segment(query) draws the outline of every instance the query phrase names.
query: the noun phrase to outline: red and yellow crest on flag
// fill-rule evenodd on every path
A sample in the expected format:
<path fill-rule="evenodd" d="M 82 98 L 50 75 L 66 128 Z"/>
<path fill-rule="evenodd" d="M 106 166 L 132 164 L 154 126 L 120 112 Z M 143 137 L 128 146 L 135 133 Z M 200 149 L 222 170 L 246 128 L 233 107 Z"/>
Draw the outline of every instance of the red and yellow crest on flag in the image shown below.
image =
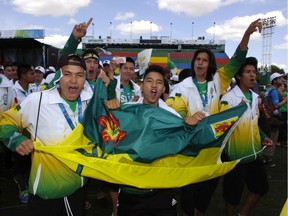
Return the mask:
<path fill-rule="evenodd" d="M 97 121 L 103 128 L 102 133 L 101 133 L 103 141 L 106 142 L 113 141 L 114 146 L 119 142 L 117 141 L 124 139 L 125 135 L 126 137 L 126 132 L 121 131 L 119 121 L 113 116 L 111 112 L 107 112 L 109 116 L 109 117 L 104 116 L 100 116 Z"/>
<path fill-rule="evenodd" d="M 225 133 L 238 119 L 237 115 L 236 117 L 233 117 L 229 119 L 223 120 L 225 121 L 220 121 L 213 124 L 211 124 L 211 127 L 214 133 L 215 137 L 215 138 L 219 137 Z"/>

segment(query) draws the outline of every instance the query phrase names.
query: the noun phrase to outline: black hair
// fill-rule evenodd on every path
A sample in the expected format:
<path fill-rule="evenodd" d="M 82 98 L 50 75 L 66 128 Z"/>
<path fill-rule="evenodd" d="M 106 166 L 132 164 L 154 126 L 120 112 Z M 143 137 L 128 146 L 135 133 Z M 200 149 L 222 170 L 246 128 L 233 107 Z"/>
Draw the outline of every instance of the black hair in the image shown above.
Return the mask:
<path fill-rule="evenodd" d="M 158 65 L 151 65 L 145 70 L 144 74 L 143 81 L 147 75 L 151 72 L 155 72 L 161 74 L 163 78 L 163 82 L 165 79 L 165 72 L 164 68 Z"/>
<path fill-rule="evenodd" d="M 5 70 L 7 67 L 12 67 L 12 62 L 10 61 L 6 62 L 5 62 L 3 66 Z"/>
<path fill-rule="evenodd" d="M 257 68 L 258 60 L 254 57 L 247 57 L 245 60 L 245 61 L 241 66 L 234 77 L 236 81 L 236 84 L 239 85 L 240 81 L 237 77 L 237 76 L 241 76 L 244 71 L 244 68 L 249 65 L 255 66 L 254 67 L 257 72 Z"/>
<path fill-rule="evenodd" d="M 191 69 L 187 68 L 182 70 L 181 70 L 179 74 L 179 82 L 183 81 L 184 79 L 190 76 L 191 76 Z"/>
<path fill-rule="evenodd" d="M 29 71 L 33 71 L 34 69 L 32 65 L 28 64 L 20 64 L 18 67 L 17 73 L 18 77 L 19 81 L 24 73 L 25 74 Z"/>
<path fill-rule="evenodd" d="M 209 61 L 208 70 L 206 76 L 206 80 L 208 81 L 212 81 L 213 79 L 213 77 L 217 70 L 217 67 L 214 53 L 210 50 L 205 48 L 197 49 L 192 59 L 191 64 L 191 74 L 194 79 L 196 76 L 196 74 L 194 68 L 194 64 L 196 60 L 197 56 L 198 58 L 199 53 L 206 53 L 209 57 Z"/>
<path fill-rule="evenodd" d="M 135 61 L 130 57 L 126 57 L 126 62 L 130 62 L 133 63 L 133 64 L 135 68 Z M 122 67 L 124 64 L 125 63 L 121 63 L 120 66 L 121 69 Z"/>

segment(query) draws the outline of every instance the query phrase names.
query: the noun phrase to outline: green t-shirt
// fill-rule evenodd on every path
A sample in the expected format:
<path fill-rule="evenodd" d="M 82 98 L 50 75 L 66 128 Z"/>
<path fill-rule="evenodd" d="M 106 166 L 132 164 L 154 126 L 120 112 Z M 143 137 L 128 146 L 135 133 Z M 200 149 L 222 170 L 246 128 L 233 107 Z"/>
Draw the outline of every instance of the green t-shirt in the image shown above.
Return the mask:
<path fill-rule="evenodd" d="M 68 104 L 71 110 L 74 112 L 76 111 L 77 101 L 78 100 L 73 101 L 67 100 L 65 100 Z"/>
<path fill-rule="evenodd" d="M 251 107 L 252 102 L 251 93 L 250 92 L 246 92 L 242 91 L 245 97 L 248 101 Z"/>
<path fill-rule="evenodd" d="M 200 82 L 198 82 L 199 89 L 199 93 L 201 96 L 206 94 L 207 92 L 207 81 L 206 81 L 202 83 Z"/>
<path fill-rule="evenodd" d="M 94 90 L 94 87 L 96 85 L 96 81 L 94 80 L 87 80 L 89 84 Z M 93 87 L 92 87 L 92 86 L 93 86 Z"/>

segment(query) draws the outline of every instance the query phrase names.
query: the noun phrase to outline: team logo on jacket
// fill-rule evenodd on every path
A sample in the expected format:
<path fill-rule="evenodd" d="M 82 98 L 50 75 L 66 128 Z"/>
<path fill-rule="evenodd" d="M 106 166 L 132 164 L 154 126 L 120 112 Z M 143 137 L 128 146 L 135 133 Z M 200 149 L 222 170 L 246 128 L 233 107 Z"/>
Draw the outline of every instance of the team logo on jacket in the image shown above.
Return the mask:
<path fill-rule="evenodd" d="M 222 135 L 228 130 L 229 130 L 232 125 L 238 120 L 238 119 L 237 115 L 236 117 L 233 117 L 229 119 L 227 119 L 223 121 L 217 122 L 213 124 L 211 124 L 211 127 L 213 131 L 216 138 Z"/>

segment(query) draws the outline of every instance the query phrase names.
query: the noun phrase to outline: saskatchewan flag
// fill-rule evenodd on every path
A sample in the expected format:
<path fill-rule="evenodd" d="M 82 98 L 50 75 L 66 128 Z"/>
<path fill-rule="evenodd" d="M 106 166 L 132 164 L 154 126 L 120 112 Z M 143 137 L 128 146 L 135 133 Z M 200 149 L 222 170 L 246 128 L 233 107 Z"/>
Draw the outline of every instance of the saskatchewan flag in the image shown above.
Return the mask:
<path fill-rule="evenodd" d="M 247 107 L 245 104 L 211 116 L 207 117 L 196 126 L 187 126 L 183 119 L 161 108 L 143 104 L 130 104 L 122 106 L 119 110 L 108 110 L 104 103 L 107 93 L 106 87 L 101 81 L 97 81 L 92 98 L 84 114 L 83 122 L 79 123 L 70 135 L 57 146 L 45 146 L 35 143 L 35 152 L 40 151 L 51 154 L 80 175 L 94 178 L 117 184 L 134 186 L 140 188 L 174 188 L 218 177 L 230 171 L 239 161 L 221 163 L 220 156 L 229 135 L 237 124 L 238 120 Z"/>

